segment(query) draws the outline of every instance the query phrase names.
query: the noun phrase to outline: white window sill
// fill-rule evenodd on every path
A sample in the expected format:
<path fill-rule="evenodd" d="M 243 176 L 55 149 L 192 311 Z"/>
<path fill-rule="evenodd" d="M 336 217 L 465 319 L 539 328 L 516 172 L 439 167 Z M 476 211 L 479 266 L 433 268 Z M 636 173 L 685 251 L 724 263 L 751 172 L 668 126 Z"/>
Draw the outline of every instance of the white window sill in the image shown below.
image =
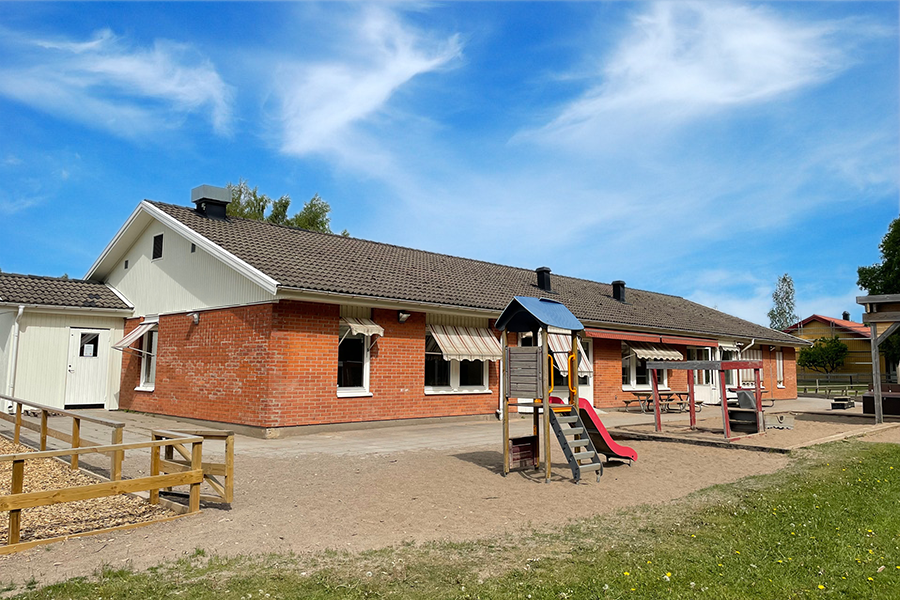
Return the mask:
<path fill-rule="evenodd" d="M 155 385 L 142 385 L 135 388 L 134 387 L 134 391 L 143 392 L 153 392 L 155 389 Z"/>
<path fill-rule="evenodd" d="M 776 385 L 777 389 L 785 389 L 785 385 Z"/>
<path fill-rule="evenodd" d="M 371 397 L 374 395 L 366 390 L 358 389 L 351 389 L 345 390 L 337 389 L 337 397 L 341 398 L 362 397 Z"/>
<path fill-rule="evenodd" d="M 483 394 L 487 394 L 492 393 L 490 389 L 485 388 L 485 389 L 470 390 L 458 389 L 456 390 L 449 388 L 443 390 L 439 389 L 425 389 L 424 392 L 425 396 L 432 395 L 460 395 Z"/>

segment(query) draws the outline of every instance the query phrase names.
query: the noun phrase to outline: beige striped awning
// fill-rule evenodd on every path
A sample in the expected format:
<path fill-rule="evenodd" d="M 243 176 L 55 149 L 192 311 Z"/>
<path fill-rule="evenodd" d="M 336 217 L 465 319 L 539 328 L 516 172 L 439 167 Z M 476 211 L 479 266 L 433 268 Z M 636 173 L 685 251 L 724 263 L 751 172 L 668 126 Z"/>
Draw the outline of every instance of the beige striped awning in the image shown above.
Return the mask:
<path fill-rule="evenodd" d="M 502 352 L 499 340 L 493 335 L 489 329 L 483 328 L 436 325 L 429 325 L 429 331 L 433 336 L 441 350 L 444 360 L 488 360 L 493 361 L 500 360 Z"/>
<path fill-rule="evenodd" d="M 568 376 L 568 356 L 571 351 L 571 336 L 566 334 L 556 333 L 549 333 L 548 337 L 550 349 L 554 356 L 554 361 L 562 376 Z M 579 365 L 578 372 L 579 376 L 588 376 L 593 374 L 592 366 L 587 355 L 584 351 L 579 351 Z"/>
<path fill-rule="evenodd" d="M 652 360 L 683 360 L 683 355 L 677 350 L 664 344 L 655 344 L 640 342 L 629 342 L 628 345 L 639 359 Z"/>
<path fill-rule="evenodd" d="M 349 328 L 350 332 L 355 335 L 360 334 L 368 336 L 376 335 L 380 336 L 384 336 L 384 329 L 379 325 L 370 319 L 365 318 L 341 317 L 341 323 Z"/>
<path fill-rule="evenodd" d="M 149 322 L 145 321 L 140 324 L 121 340 L 112 345 L 112 348 L 118 350 L 123 351 L 149 331 L 157 327 L 157 321 Z"/>

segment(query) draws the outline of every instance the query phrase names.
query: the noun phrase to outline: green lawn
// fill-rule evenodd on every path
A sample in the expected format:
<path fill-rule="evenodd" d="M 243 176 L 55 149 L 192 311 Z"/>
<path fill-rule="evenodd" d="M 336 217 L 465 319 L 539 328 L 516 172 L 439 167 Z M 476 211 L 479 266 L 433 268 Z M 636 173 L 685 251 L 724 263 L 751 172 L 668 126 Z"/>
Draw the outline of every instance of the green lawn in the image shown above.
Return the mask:
<path fill-rule="evenodd" d="M 577 522 L 560 532 L 544 532 L 457 544 L 443 543 L 404 546 L 361 554 L 325 553 L 312 556 L 273 555 L 224 559 L 197 551 L 193 556 L 143 572 L 108 570 L 93 577 L 23 592 L 15 598 L 93 599 L 134 598 L 235 599 L 316 598 L 513 598 L 526 599 L 609 598 L 869 598 L 900 599 L 900 445 L 840 442 L 817 448 L 777 474 L 747 479 L 735 484 L 711 488 L 663 507 L 645 507 Z"/>

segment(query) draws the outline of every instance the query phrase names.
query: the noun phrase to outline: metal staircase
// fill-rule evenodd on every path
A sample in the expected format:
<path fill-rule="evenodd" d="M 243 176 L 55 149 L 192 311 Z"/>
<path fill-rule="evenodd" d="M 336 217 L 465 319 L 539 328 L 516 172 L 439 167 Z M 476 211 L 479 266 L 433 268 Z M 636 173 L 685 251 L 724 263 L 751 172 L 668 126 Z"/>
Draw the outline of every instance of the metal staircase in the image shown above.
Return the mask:
<path fill-rule="evenodd" d="M 576 483 L 581 480 L 583 474 L 595 471 L 598 482 L 603 473 L 603 463 L 590 438 L 576 408 L 571 405 L 553 405 L 549 413 L 551 426 L 563 451 Z"/>

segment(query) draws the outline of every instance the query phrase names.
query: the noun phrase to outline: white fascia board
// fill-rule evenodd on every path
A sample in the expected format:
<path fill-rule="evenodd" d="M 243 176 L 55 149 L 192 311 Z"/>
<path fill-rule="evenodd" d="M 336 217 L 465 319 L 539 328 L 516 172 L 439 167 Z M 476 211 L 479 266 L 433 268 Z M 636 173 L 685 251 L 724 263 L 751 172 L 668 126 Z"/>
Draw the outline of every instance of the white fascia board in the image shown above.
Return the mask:
<path fill-rule="evenodd" d="M 153 218 L 193 243 L 224 263 L 274 296 L 278 289 L 278 282 L 261 271 L 242 260 L 156 207 L 147 201 L 142 201 L 129 219 L 93 266 L 89 272 L 87 278 L 94 274 L 105 261 L 112 256 L 114 247 L 125 235 L 126 230 L 143 214 Z M 123 248 L 120 252 L 127 250 Z"/>
<path fill-rule="evenodd" d="M 24 307 L 29 312 L 33 312 L 53 314 L 63 314 L 87 316 L 105 316 L 126 318 L 133 314 L 133 309 L 117 309 L 90 307 L 74 307 L 45 305 L 41 304 L 19 303 L 0 303 L 0 312 L 5 308 L 14 309 L 20 306 Z"/>
<path fill-rule="evenodd" d="M 142 208 L 146 202 L 141 202 L 135 209 L 113 238 L 107 245 L 101 254 L 93 264 L 83 279 L 90 280 L 99 275 L 104 280 L 109 270 L 101 271 L 101 266 L 110 259 L 114 259 L 113 252 L 128 231 L 132 229 L 132 226 L 142 213 Z"/>
<path fill-rule="evenodd" d="M 108 289 L 110 290 L 132 310 L 134 309 L 134 305 L 120 292 L 115 288 L 109 284 L 105 284 Z"/>

